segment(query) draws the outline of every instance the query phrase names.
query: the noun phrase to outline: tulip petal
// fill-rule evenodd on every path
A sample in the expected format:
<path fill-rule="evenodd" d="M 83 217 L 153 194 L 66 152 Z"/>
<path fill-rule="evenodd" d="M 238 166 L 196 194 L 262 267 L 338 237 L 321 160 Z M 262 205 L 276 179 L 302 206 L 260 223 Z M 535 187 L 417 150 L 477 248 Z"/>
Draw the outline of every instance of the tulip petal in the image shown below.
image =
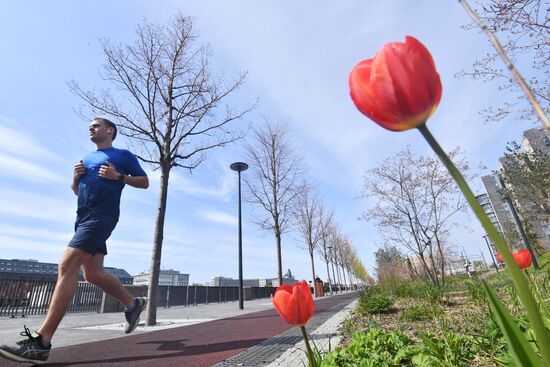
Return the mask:
<path fill-rule="evenodd" d="M 302 326 L 306 324 L 311 319 L 314 309 L 314 304 L 310 289 L 306 281 L 299 282 L 301 283 L 296 282 L 293 287 L 286 285 L 278 287 L 275 294 L 272 298 L 272 302 L 283 319 L 291 325 Z"/>
<path fill-rule="evenodd" d="M 442 90 L 440 78 L 435 68 L 435 64 L 428 50 L 417 40 L 413 37 L 407 36 L 405 43 L 399 42 L 388 43 L 371 59 L 364 60 L 352 69 L 349 79 L 351 97 L 357 108 L 364 114 L 386 129 L 397 131 L 411 129 L 425 122 L 436 109 L 440 101 Z"/>

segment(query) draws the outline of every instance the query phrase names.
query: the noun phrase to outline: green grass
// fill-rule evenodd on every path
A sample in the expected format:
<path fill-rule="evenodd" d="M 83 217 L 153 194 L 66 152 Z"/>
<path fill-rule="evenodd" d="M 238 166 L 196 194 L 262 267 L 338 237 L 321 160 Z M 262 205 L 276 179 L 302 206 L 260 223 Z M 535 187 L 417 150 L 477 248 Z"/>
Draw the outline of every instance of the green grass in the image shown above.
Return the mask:
<path fill-rule="evenodd" d="M 321 366 L 438 366 L 442 367 L 461 366 L 490 367 L 512 365 L 506 342 L 488 307 L 480 281 L 462 276 L 451 276 L 446 279 L 445 287 L 438 289 L 424 282 L 396 280 L 383 282 L 361 294 L 357 310 L 343 324 L 342 328 L 344 345 L 327 354 Z M 492 289 L 496 290 L 499 296 L 527 335 L 532 331 L 507 270 L 485 277 Z M 546 326 L 550 331 L 550 252 L 538 257 L 540 270 L 536 271 L 532 268 L 527 270 L 531 289 L 547 322 Z"/>

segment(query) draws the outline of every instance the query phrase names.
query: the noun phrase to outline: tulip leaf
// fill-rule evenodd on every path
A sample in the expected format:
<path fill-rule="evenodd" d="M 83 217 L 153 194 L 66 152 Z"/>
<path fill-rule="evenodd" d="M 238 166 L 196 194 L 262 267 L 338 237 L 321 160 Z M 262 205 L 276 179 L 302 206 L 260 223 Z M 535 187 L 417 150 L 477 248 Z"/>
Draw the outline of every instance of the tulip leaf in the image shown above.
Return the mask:
<path fill-rule="evenodd" d="M 489 303 L 494 313 L 495 318 L 502 332 L 509 347 L 510 354 L 517 366 L 528 367 L 543 367 L 544 365 L 541 359 L 536 354 L 530 346 L 528 341 L 513 318 L 491 288 L 484 282 L 483 285 L 488 298 Z"/>

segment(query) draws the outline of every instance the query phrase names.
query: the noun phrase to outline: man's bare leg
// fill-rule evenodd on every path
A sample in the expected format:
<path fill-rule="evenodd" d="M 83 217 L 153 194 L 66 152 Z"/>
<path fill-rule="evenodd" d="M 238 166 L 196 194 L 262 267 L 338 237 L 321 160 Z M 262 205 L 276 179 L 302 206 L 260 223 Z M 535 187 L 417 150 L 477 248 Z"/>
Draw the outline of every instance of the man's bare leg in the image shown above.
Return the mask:
<path fill-rule="evenodd" d="M 118 278 L 111 274 L 104 271 L 103 263 L 104 261 L 104 254 L 98 253 L 85 261 L 82 265 L 85 279 L 90 282 L 96 285 L 104 291 L 118 300 L 127 308 L 131 308 L 134 304 L 134 299 L 127 290 L 123 287 Z"/>
<path fill-rule="evenodd" d="M 127 290 L 123 287 L 118 278 L 111 274 L 104 271 L 103 263 L 104 259 L 104 254 L 98 254 L 84 262 L 82 266 L 86 280 L 93 283 L 98 286 L 104 291 L 119 300 L 126 307 L 125 314 L 126 322 L 124 328 L 124 332 L 128 334 L 134 331 L 139 324 L 140 316 L 147 303 L 147 299 L 143 297 L 133 298 Z"/>
<path fill-rule="evenodd" d="M 53 336 L 65 314 L 76 291 L 80 266 L 92 256 L 90 254 L 82 250 L 70 247 L 67 247 L 62 257 L 58 267 L 58 277 L 56 285 L 48 311 L 47 315 L 42 325 L 37 331 L 42 337 L 43 343 L 46 344 L 50 342 Z"/>

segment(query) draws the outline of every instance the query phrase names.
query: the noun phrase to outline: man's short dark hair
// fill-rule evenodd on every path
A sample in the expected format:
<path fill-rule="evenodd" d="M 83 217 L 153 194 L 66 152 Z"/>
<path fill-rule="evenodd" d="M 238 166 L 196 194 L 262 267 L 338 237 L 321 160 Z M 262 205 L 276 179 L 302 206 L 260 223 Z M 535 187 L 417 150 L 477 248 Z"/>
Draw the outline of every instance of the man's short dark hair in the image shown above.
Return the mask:
<path fill-rule="evenodd" d="M 112 141 L 114 141 L 117 135 L 117 128 L 116 124 L 109 120 L 105 118 L 101 117 L 96 117 L 91 121 L 98 121 L 102 122 L 109 127 L 114 129 L 114 132 L 112 136 Z"/>

